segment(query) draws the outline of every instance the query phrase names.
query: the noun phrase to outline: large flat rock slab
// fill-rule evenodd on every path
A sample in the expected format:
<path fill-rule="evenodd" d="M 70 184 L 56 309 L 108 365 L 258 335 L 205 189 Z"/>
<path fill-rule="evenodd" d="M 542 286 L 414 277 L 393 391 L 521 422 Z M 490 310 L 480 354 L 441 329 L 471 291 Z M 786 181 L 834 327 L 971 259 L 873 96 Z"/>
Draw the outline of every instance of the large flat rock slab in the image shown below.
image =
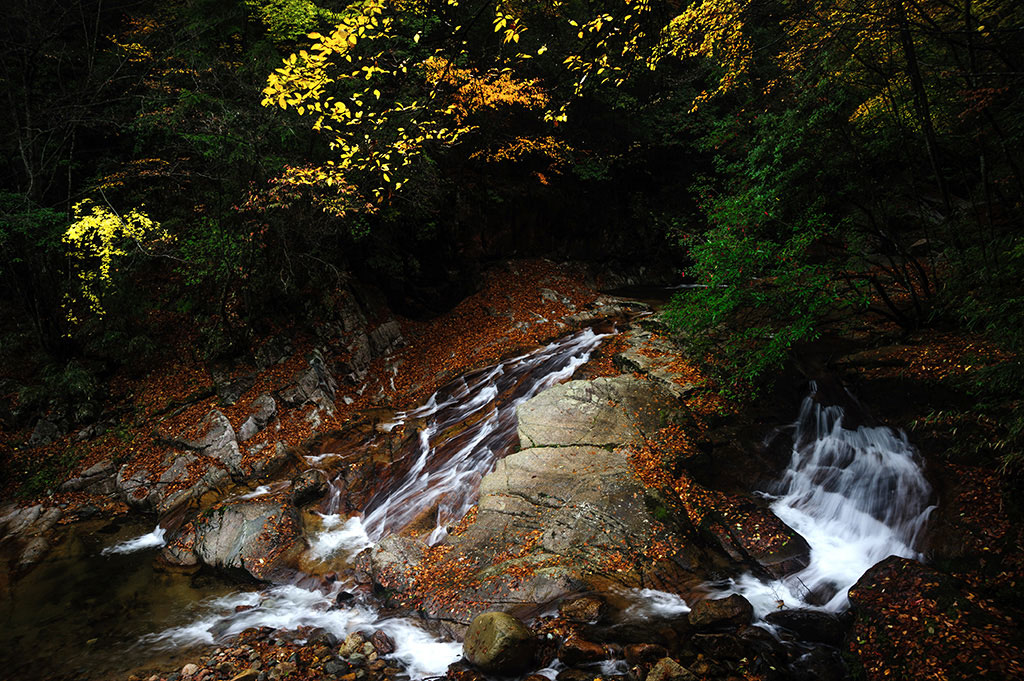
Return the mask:
<path fill-rule="evenodd" d="M 630 442 L 656 430 L 678 416 L 679 408 L 676 399 L 657 384 L 629 375 L 608 378 L 604 377 L 585 381 L 571 381 L 551 388 L 520 405 L 517 410 L 519 439 L 523 448 L 587 445 L 602 447 L 613 447 Z"/>
<path fill-rule="evenodd" d="M 693 588 L 707 578 L 698 567 L 712 563 L 687 535 L 686 529 L 658 518 L 665 502 L 654 491 L 647 489 L 633 476 L 625 449 L 612 451 L 592 446 L 531 448 L 502 458 L 495 470 L 482 479 L 477 514 L 451 533 L 446 544 L 419 552 L 409 550 L 414 539 L 399 536 L 382 542 L 373 550 L 369 572 L 376 583 L 385 587 L 395 606 L 409 608 L 450 624 L 466 626 L 474 615 L 487 610 L 528 611 L 581 591 L 594 589 L 651 588 L 682 590 Z"/>

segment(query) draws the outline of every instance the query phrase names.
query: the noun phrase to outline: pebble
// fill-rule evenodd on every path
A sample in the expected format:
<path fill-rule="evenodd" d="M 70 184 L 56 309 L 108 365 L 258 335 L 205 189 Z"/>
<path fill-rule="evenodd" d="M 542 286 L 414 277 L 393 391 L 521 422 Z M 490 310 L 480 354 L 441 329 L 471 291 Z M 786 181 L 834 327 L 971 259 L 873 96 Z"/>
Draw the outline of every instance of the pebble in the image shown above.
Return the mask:
<path fill-rule="evenodd" d="M 189 678 L 195 675 L 199 671 L 199 667 L 194 664 L 190 663 L 183 666 L 180 673 L 182 677 Z"/>

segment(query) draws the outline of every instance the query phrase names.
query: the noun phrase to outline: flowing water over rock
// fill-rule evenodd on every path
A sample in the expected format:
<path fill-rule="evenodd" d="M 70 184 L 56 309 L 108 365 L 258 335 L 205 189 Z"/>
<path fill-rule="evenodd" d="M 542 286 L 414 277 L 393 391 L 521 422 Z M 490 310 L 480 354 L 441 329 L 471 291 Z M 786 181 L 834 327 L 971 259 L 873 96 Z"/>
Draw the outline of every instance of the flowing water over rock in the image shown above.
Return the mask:
<path fill-rule="evenodd" d="M 436 513 L 428 541 L 435 544 L 446 536 L 446 527 L 460 518 L 477 502 L 480 479 L 493 468 L 497 460 L 516 448 L 516 406 L 539 392 L 572 376 L 606 336 L 588 328 L 533 352 L 514 357 L 495 366 L 464 376 L 443 387 L 419 408 L 396 414 L 394 421 L 377 427 L 384 432 L 408 423 L 419 428 L 414 448 L 400 457 L 395 470 L 366 503 L 362 514 L 346 518 L 338 513 L 341 481 L 335 478 L 325 506 L 322 531 L 311 537 L 308 556 L 315 561 L 329 560 L 338 565 L 381 538 L 399 530 L 428 511 Z M 439 641 L 406 619 L 380 617 L 369 598 L 359 594 L 338 608 L 337 597 L 351 585 L 340 579 L 325 588 L 318 578 L 312 591 L 296 585 L 280 585 L 259 593 L 247 592 L 206 601 L 195 621 L 146 637 L 147 645 L 171 648 L 219 641 L 253 627 L 293 629 L 304 626 L 319 627 L 340 637 L 357 630 L 382 629 L 397 642 L 395 655 L 412 678 L 443 674 L 449 664 L 461 656 L 461 644 Z M 331 476 L 332 451 L 306 458 L 309 462 Z M 252 498 L 272 491 L 270 487 L 253 491 Z"/>
<path fill-rule="evenodd" d="M 723 594 L 742 593 L 754 606 L 758 618 L 780 608 L 811 608 L 837 612 L 848 608 L 847 590 L 873 565 L 891 555 L 921 560 L 922 556 L 915 548 L 931 511 L 931 488 L 924 476 L 917 453 L 904 434 L 883 426 L 844 427 L 844 419 L 849 417 L 839 405 L 824 406 L 811 396 L 805 399 L 796 425 L 792 458 L 780 481 L 769 495 L 774 513 L 807 540 L 811 547 L 810 562 L 805 568 L 778 580 L 763 581 L 749 574 L 732 581 Z"/>

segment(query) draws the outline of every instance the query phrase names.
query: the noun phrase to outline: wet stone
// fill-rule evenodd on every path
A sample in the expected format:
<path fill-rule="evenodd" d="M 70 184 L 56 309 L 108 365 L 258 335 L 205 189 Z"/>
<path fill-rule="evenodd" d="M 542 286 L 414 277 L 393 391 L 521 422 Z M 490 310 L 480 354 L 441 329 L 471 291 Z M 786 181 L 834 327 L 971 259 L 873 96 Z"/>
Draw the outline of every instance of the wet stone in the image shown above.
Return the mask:
<path fill-rule="evenodd" d="M 572 666 L 600 661 L 608 658 L 608 652 L 603 645 L 584 640 L 575 636 L 570 636 L 559 648 L 557 656 L 565 665 Z"/>
<path fill-rule="evenodd" d="M 573 668 L 568 668 L 560 671 L 556 677 L 556 681 L 594 681 L 600 677 L 591 671 Z"/>
<path fill-rule="evenodd" d="M 716 678 L 725 676 L 726 672 L 721 666 L 710 660 L 702 658 L 689 665 L 689 671 L 699 678 Z"/>
<path fill-rule="evenodd" d="M 736 593 L 725 598 L 719 599 L 709 599 L 698 602 L 688 616 L 689 622 L 695 627 L 701 629 L 734 627 L 749 624 L 753 615 L 753 607 L 746 599 Z"/>
<path fill-rule="evenodd" d="M 393 653 L 396 649 L 395 644 L 391 637 L 383 631 L 377 630 L 371 637 L 371 642 L 379 655 L 387 655 Z"/>
<path fill-rule="evenodd" d="M 360 649 L 366 641 L 366 638 L 364 634 L 360 632 L 353 632 L 347 636 L 344 642 L 339 649 L 339 655 L 346 656 L 350 655 Z"/>
<path fill-rule="evenodd" d="M 650 665 L 667 656 L 668 652 L 666 648 L 660 645 L 647 643 L 640 643 L 625 646 L 624 651 L 625 659 L 631 666 L 640 665 Z"/>
<path fill-rule="evenodd" d="M 794 633 L 800 640 L 837 646 L 841 645 L 846 633 L 847 627 L 845 622 L 837 616 L 825 612 L 801 609 L 792 609 L 769 613 L 764 619 L 767 623 L 784 628 Z"/>
<path fill-rule="evenodd" d="M 338 639 L 334 634 L 322 628 L 316 628 L 307 636 L 307 645 L 313 646 L 318 645 L 323 645 L 332 648 L 338 645 Z"/>
<path fill-rule="evenodd" d="M 473 619 L 464 639 L 464 653 L 467 660 L 483 672 L 504 675 L 520 673 L 532 666 L 536 644 L 536 640 L 532 632 L 516 618 L 503 612 L 484 612 Z"/>
<path fill-rule="evenodd" d="M 599 621 L 607 610 L 607 606 L 604 600 L 595 596 L 586 596 L 565 601 L 559 605 L 559 615 L 562 617 L 571 621 L 593 623 Z"/>
<path fill-rule="evenodd" d="M 718 659 L 738 659 L 744 657 L 744 648 L 736 637 L 730 634 L 697 634 L 692 637 L 692 642 L 695 647 L 709 656 Z"/>
<path fill-rule="evenodd" d="M 336 676 L 344 674 L 350 670 L 350 666 L 347 662 L 340 660 L 329 660 L 324 665 L 324 671 L 329 674 Z"/>
<path fill-rule="evenodd" d="M 290 497 L 293 505 L 300 507 L 319 499 L 327 492 L 328 482 L 325 473 L 317 469 L 309 469 L 292 480 L 290 491 Z"/>
<path fill-rule="evenodd" d="M 664 657 L 656 663 L 646 677 L 646 681 L 697 681 L 697 677 L 689 670 L 670 657 Z"/>

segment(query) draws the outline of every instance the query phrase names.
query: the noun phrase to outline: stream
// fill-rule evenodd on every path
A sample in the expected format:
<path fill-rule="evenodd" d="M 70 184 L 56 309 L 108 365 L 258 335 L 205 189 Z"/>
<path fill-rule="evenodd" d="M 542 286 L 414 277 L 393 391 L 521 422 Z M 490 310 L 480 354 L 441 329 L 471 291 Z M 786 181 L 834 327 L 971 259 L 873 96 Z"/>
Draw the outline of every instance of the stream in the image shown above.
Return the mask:
<path fill-rule="evenodd" d="M 216 644 L 254 626 L 291 630 L 317 626 L 341 638 L 356 630 L 383 630 L 396 641 L 394 656 L 412 679 L 441 675 L 461 654 L 461 644 L 439 640 L 411 619 L 382 616 L 368 596 L 358 594 L 338 608 L 337 597 L 352 586 L 342 578 L 327 587 L 305 588 L 305 581 L 249 591 L 216 579 L 154 574 L 151 566 L 154 548 L 164 545 L 162 528 L 146 533 L 80 537 L 66 563 L 49 562 L 15 585 L 6 647 L 28 652 L 10 662 L 20 678 L 46 677 L 52 660 L 52 645 L 42 646 L 40 635 L 61 642 L 62 668 L 86 679 L 125 675 L 131 666 L 111 663 L 114 658 L 138 656 L 136 663 L 166 664 L 201 646 Z M 929 515 L 931 493 L 916 452 L 904 435 L 883 427 L 843 428 L 843 409 L 806 398 L 796 423 L 792 459 L 776 485 L 764 493 L 776 514 L 809 541 L 812 555 L 809 566 L 780 580 L 764 581 L 748 574 L 711 586 L 712 595 L 744 594 L 760 618 L 783 605 L 839 612 L 847 607 L 846 591 L 870 566 L 892 554 L 920 559 L 915 546 Z M 449 528 L 477 502 L 480 479 L 518 445 L 515 410 L 519 404 L 556 383 L 570 378 L 607 335 L 586 329 L 548 345 L 456 379 L 438 391 L 422 406 L 395 414 L 377 429 L 387 431 L 405 424 L 416 428 L 417 438 L 357 516 L 339 514 L 338 472 L 330 467 L 337 454 L 329 451 L 306 457 L 311 467 L 323 470 L 333 483 L 321 508 L 322 530 L 309 538 L 308 557 L 315 561 L 343 562 L 384 537 L 428 516 L 428 543 L 443 542 Z M 644 617 L 660 609 L 685 614 L 688 605 L 676 596 L 646 591 L 637 593 L 633 616 Z M 28 612 L 34 603 L 46 602 L 45 591 L 59 589 L 62 595 L 52 609 Z M 252 498 L 272 491 L 270 484 L 242 496 Z"/>

